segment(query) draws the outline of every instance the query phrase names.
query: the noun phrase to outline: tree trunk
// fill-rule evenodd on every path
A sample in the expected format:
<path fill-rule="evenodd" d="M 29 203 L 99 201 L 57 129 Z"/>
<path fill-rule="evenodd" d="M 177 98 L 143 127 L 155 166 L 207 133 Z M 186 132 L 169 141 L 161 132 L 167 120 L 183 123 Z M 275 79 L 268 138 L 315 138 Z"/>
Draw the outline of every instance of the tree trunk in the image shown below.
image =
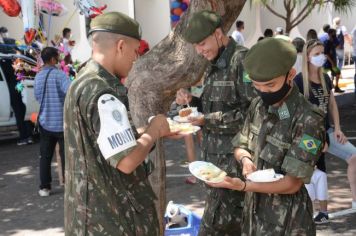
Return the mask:
<path fill-rule="evenodd" d="M 286 26 L 285 31 L 286 35 L 290 36 L 289 35 L 291 31 L 294 27 L 292 27 L 291 18 L 291 16 L 290 16 L 284 21 L 286 22 Z"/>
<path fill-rule="evenodd" d="M 188 17 L 195 12 L 204 9 L 209 9 L 217 12 L 223 16 L 223 29 L 225 33 L 229 30 L 244 6 L 246 0 L 191 0 L 190 7 L 181 19 L 177 26 L 170 32 L 170 34 L 137 61 L 134 65 L 128 77 L 126 84 L 128 88 L 128 94 L 130 106 L 130 110 L 134 123 L 138 128 L 147 125 L 147 121 L 150 116 L 167 112 L 176 92 L 180 88 L 186 88 L 200 80 L 209 62 L 195 52 L 193 45 L 185 42 L 182 38 L 182 32 L 186 28 Z M 159 200 L 156 205 L 162 227 L 166 201 L 165 196 L 165 160 L 162 142 L 157 142 L 158 149 L 150 155 L 156 165 L 155 170 L 150 179 Z"/>

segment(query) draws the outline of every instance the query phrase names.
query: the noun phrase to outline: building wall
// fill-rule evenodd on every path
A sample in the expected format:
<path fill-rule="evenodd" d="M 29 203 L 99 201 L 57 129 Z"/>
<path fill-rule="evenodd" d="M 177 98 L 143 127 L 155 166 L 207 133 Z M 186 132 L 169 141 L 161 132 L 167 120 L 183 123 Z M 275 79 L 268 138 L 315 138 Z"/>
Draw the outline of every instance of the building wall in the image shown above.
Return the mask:
<path fill-rule="evenodd" d="M 167 36 L 171 29 L 170 22 L 169 0 L 135 0 L 135 18 L 140 24 L 142 28 L 142 38 L 149 42 L 150 47 L 156 44 L 160 41 L 166 36 Z"/>
<path fill-rule="evenodd" d="M 136 19 L 141 24 L 143 33 L 143 38 L 147 40 L 151 47 L 158 43 L 162 39 L 170 32 L 170 19 L 169 0 L 95 0 L 99 5 L 108 4 L 106 12 L 111 11 L 119 11 L 132 16 L 134 15 Z M 73 0 L 60 0 L 68 9 L 68 13 L 61 17 L 52 17 L 50 30 L 47 33 L 52 40 L 55 34 L 61 34 L 62 29 L 66 26 L 72 29 L 74 39 L 77 42 L 73 52 L 73 58 L 83 61 L 90 57 L 91 50 L 86 39 L 84 18 L 74 9 Z M 245 30 L 244 34 L 246 41 L 246 46 L 251 47 L 267 27 L 274 30 L 278 25 L 284 27 L 284 22 L 279 18 L 271 14 L 268 10 L 263 7 L 251 5 L 247 2 L 238 19 L 245 21 Z M 306 33 L 311 27 L 319 32 L 323 24 L 330 23 L 331 19 L 339 14 L 330 9 L 323 9 L 320 11 L 314 10 L 311 15 L 307 18 L 291 32 L 291 37 L 301 36 L 305 37 Z M 0 10 L 0 26 L 3 25 L 7 27 L 11 36 L 17 39 L 21 39 L 23 35 L 23 26 L 21 18 L 17 17 L 15 18 L 9 17 Z M 354 17 L 356 12 L 356 6 L 349 13 L 340 15 L 343 24 L 350 32 L 356 24 L 356 18 Z M 283 12 L 282 2 L 277 4 L 276 8 L 278 12 Z M 47 15 L 44 20 L 47 31 L 48 29 L 49 17 Z M 229 33 L 236 27 L 233 25 Z"/>

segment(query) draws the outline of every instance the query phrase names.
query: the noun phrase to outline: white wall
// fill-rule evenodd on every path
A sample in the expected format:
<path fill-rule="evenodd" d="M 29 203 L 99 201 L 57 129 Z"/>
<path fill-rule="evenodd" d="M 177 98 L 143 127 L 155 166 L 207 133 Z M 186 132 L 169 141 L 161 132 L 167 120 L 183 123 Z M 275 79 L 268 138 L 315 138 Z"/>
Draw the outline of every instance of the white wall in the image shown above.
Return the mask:
<path fill-rule="evenodd" d="M 3 26 L 7 27 L 9 32 L 11 38 L 12 37 L 18 39 L 19 39 L 22 37 L 23 37 L 24 32 L 22 20 L 20 17 L 10 17 L 5 14 L 1 9 L 0 12 L 0 27 Z"/>
<path fill-rule="evenodd" d="M 170 11 L 169 0 L 135 0 L 135 19 L 140 23 L 142 30 L 142 38 L 149 42 L 150 47 L 156 44 L 162 39 L 167 36 L 171 29 L 170 22 Z"/>

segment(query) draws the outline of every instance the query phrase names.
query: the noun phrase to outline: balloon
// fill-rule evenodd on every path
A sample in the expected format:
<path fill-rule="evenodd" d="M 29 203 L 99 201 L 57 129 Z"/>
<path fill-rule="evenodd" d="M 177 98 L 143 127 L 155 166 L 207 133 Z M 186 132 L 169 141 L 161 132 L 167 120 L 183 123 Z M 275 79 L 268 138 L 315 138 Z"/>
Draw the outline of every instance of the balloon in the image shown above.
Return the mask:
<path fill-rule="evenodd" d="M 15 87 L 16 90 L 20 93 L 23 91 L 24 87 L 24 85 L 20 82 L 18 82 Z"/>
<path fill-rule="evenodd" d="M 80 13 L 80 14 L 84 14 L 85 16 L 90 18 L 94 18 L 97 16 L 102 14 L 104 9 L 106 9 L 107 5 L 104 5 L 100 7 L 93 1 L 95 0 L 74 0 L 74 5 L 79 9 Z"/>
<path fill-rule="evenodd" d="M 180 2 L 176 1 L 175 1 L 171 3 L 171 8 L 179 8 L 181 4 Z"/>
<path fill-rule="evenodd" d="M 138 53 L 140 56 L 144 55 L 148 50 L 149 52 L 149 43 L 148 45 L 147 41 L 143 40 L 140 40 L 140 44 L 139 48 Z"/>
<path fill-rule="evenodd" d="M 182 3 L 180 8 L 184 11 L 186 11 L 188 7 L 188 4 L 183 2 L 184 3 Z"/>
<path fill-rule="evenodd" d="M 35 25 L 35 10 L 34 12 L 35 7 L 34 0 L 21 0 L 22 17 L 24 25 L 25 37 L 24 37 L 26 44 L 30 44 L 34 39 L 36 34 Z"/>
<path fill-rule="evenodd" d="M 176 8 L 173 10 L 173 14 L 179 16 L 181 16 L 183 14 L 183 10 L 180 8 Z"/>
<path fill-rule="evenodd" d="M 15 17 L 18 16 L 21 10 L 21 7 L 19 3 L 15 0 L 0 0 L 0 5 L 3 9 L 6 14 L 11 17 Z"/>
<path fill-rule="evenodd" d="M 190 1 L 191 0 L 183 0 L 183 3 L 186 3 L 189 7 Z"/>
<path fill-rule="evenodd" d="M 171 15 L 171 20 L 172 22 L 179 21 L 180 20 L 180 16 L 175 15 Z"/>
<path fill-rule="evenodd" d="M 37 9 L 42 13 L 54 16 L 61 16 L 67 13 L 68 10 L 67 9 L 64 5 L 59 2 L 55 0 L 36 0 Z"/>
<path fill-rule="evenodd" d="M 32 113 L 31 114 L 30 120 L 33 124 L 37 123 L 37 121 L 38 113 L 34 112 Z"/>

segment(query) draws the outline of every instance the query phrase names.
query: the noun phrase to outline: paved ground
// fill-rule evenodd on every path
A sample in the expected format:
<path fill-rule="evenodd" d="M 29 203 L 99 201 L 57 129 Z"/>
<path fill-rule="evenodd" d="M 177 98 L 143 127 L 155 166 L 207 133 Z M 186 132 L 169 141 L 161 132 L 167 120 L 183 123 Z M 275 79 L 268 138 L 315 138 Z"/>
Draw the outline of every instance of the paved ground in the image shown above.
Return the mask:
<path fill-rule="evenodd" d="M 48 198 L 40 198 L 37 193 L 38 187 L 38 144 L 18 147 L 14 139 L 9 140 L 0 141 L 0 235 L 30 236 L 34 235 L 55 236 L 63 236 L 63 190 L 59 185 L 54 163 L 52 171 L 54 178 L 54 194 Z M 189 174 L 187 167 L 184 163 L 185 157 L 184 145 L 182 141 L 169 141 L 165 142 L 167 161 L 167 199 L 185 205 L 200 215 L 203 211 L 204 201 L 203 189 L 198 185 L 188 185 L 184 183 L 185 176 Z M 330 199 L 329 208 L 331 212 L 351 207 L 351 196 L 346 176 L 347 165 L 335 157 L 329 156 L 327 160 Z M 343 105 L 340 108 L 342 129 L 356 146 L 356 105 L 352 94 L 337 97 L 338 102 Z M 333 220 L 327 225 L 318 228 L 318 235 L 356 235 L 356 213 Z M 344 79 L 345 83 L 350 87 L 351 79 Z"/>

